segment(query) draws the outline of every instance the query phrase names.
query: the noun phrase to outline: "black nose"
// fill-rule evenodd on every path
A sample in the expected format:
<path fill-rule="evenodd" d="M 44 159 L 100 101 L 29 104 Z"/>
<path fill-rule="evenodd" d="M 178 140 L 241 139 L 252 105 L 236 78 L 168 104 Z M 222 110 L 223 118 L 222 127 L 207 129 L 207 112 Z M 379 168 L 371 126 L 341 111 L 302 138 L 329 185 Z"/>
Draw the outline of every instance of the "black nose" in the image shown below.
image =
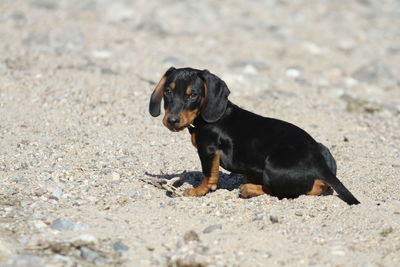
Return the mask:
<path fill-rule="evenodd" d="M 179 116 L 176 116 L 172 115 L 168 117 L 168 122 L 172 124 L 176 124 L 180 122 Z"/>

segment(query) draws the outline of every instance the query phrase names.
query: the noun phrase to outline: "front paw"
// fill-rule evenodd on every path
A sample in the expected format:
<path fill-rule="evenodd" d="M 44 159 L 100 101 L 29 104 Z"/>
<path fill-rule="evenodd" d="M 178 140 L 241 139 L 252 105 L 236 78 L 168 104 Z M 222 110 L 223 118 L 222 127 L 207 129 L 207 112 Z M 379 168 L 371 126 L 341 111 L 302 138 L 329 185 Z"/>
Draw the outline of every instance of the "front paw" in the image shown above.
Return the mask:
<path fill-rule="evenodd" d="M 198 187 L 190 189 L 185 190 L 183 194 L 183 196 L 192 197 L 196 197 L 203 196 L 208 193 L 209 189 L 207 187 L 199 186 Z"/>

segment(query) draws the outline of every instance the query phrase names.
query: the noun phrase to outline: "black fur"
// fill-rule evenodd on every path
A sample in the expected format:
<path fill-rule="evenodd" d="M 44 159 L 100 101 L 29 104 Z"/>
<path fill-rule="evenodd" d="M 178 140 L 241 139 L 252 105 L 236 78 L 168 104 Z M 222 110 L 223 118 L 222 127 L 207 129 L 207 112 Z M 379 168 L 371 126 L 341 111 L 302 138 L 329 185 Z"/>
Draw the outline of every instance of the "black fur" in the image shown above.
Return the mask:
<path fill-rule="evenodd" d="M 211 73 L 207 70 L 203 70 L 205 71 L 200 72 L 200 77 L 204 82 L 206 87 L 207 93 L 207 97 L 201 111 L 201 115 L 204 120 L 209 123 L 215 122 L 219 120 L 225 112 L 228 102 L 228 97 L 230 92 L 227 86 L 224 81 L 223 81 L 215 75 Z"/>

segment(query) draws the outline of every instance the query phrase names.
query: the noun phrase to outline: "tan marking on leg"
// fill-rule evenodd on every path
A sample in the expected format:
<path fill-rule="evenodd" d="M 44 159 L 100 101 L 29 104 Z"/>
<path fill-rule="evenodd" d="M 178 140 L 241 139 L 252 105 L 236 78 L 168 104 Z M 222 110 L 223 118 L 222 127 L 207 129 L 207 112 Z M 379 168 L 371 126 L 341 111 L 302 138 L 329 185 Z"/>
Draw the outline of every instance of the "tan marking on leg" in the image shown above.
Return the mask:
<path fill-rule="evenodd" d="M 239 192 L 240 190 L 240 195 L 245 198 L 249 198 L 254 197 L 265 194 L 265 193 L 263 190 L 262 185 L 259 185 L 248 183 L 241 186 L 240 187 Z"/>
<path fill-rule="evenodd" d="M 192 134 L 191 135 L 191 141 L 193 146 L 197 149 L 196 134 L 194 133 Z"/>
<path fill-rule="evenodd" d="M 208 177 L 204 176 L 201 184 L 193 189 L 189 189 L 184 192 L 184 196 L 202 196 L 206 194 L 211 190 L 216 190 L 219 176 L 219 170 L 220 156 L 219 152 L 217 152 L 214 157 L 212 161 L 211 173 L 210 177 Z"/>
<path fill-rule="evenodd" d="M 308 195 L 319 196 L 324 194 L 330 187 L 327 183 L 321 180 L 317 179 L 314 182 L 312 189 L 308 192 L 305 194 Z"/>

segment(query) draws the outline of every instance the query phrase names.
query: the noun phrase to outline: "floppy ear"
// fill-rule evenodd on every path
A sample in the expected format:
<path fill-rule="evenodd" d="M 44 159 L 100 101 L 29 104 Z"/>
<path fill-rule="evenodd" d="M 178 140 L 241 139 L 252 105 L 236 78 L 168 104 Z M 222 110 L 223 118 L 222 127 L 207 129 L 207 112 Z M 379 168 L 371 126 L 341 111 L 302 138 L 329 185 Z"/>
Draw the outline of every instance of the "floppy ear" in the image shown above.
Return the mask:
<path fill-rule="evenodd" d="M 149 106 L 149 110 L 150 114 L 154 117 L 156 117 L 160 115 L 160 106 L 166 81 L 167 81 L 168 77 L 175 69 L 174 67 L 170 67 L 163 76 L 157 85 L 152 94 L 150 100 Z"/>
<path fill-rule="evenodd" d="M 225 112 L 227 106 L 228 100 L 228 96 L 230 92 L 225 82 L 215 75 L 211 73 L 207 70 L 204 70 L 199 73 L 200 78 L 204 81 L 205 85 L 205 101 L 204 105 L 201 110 L 201 115 L 203 119 L 207 122 L 211 123 L 216 121 L 220 119 Z"/>

